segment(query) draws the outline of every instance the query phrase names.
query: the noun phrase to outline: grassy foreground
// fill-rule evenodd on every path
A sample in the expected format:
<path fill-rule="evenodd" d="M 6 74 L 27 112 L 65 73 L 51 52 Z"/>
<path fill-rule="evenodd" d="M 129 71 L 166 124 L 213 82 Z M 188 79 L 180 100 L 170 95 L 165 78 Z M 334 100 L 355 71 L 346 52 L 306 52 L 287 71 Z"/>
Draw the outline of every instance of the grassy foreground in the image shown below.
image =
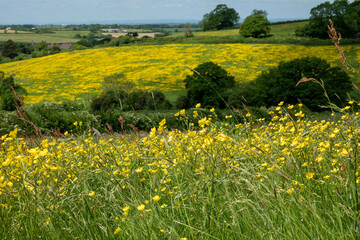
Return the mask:
<path fill-rule="evenodd" d="M 350 101 L 334 121 L 309 121 L 303 113 L 301 104 L 297 106 L 283 106 L 281 102 L 275 111 L 269 113 L 273 118 L 269 124 L 260 119 L 252 119 L 251 112 L 244 116 L 245 124 L 234 123 L 230 115 L 227 123 L 215 123 L 216 115 L 213 111 L 209 116 L 202 116 L 202 108 L 197 108 L 192 112 L 199 122 L 189 123 L 182 110 L 175 115 L 189 127 L 189 131 L 167 130 L 164 120 L 145 137 L 119 136 L 98 139 L 85 131 L 83 136 L 68 135 L 62 138 L 43 138 L 36 143 L 29 143 L 27 138 L 19 137 L 16 130 L 1 137 L 0 154 L 0 239 L 222 239 L 359 239 L 359 209 L 357 186 L 359 182 L 359 151 L 360 135 L 359 116 L 356 103 Z M 74 123 L 80 128 L 87 129 L 82 123 Z"/>

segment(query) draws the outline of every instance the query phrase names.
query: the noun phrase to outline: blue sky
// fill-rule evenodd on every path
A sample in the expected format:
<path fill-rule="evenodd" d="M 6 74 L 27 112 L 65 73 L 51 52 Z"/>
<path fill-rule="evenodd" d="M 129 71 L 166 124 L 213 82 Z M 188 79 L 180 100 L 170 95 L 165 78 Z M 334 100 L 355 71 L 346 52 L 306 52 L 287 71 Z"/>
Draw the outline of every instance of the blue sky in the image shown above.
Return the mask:
<path fill-rule="evenodd" d="M 268 19 L 301 19 L 308 18 L 310 10 L 326 0 L 221 0 L 223 1 L 215 0 L 0 0 L 0 25 L 7 24 L 35 24 L 58 23 L 89 23 L 109 21 L 116 23 L 130 21 L 138 21 L 179 20 L 201 20 L 203 15 L 209 12 L 215 8 L 217 4 L 226 4 L 228 7 L 233 8 L 238 12 L 242 20 L 251 13 L 252 9 L 262 9 L 268 11 Z"/>

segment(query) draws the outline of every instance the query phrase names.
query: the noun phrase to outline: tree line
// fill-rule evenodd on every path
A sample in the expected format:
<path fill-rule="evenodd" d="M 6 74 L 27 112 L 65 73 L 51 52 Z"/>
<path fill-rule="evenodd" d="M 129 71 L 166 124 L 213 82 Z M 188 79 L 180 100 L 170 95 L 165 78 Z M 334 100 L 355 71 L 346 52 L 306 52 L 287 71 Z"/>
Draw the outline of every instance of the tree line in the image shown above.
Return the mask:
<path fill-rule="evenodd" d="M 351 2 L 347 0 L 336 0 L 332 3 L 327 1 L 318 5 L 311 9 L 309 21 L 303 28 L 297 29 L 296 36 L 318 38 L 328 38 L 328 29 L 329 19 L 332 19 L 338 32 L 345 38 L 360 38 L 360 1 L 358 0 Z M 239 23 L 240 17 L 234 8 L 229 8 L 224 4 L 218 4 L 216 8 L 209 13 L 206 13 L 199 25 L 203 28 L 204 31 L 213 30 L 220 30 L 234 27 Z M 247 37 L 252 37 L 257 38 L 261 36 L 265 36 L 270 33 L 270 23 L 267 18 L 267 12 L 264 10 L 255 10 L 240 24 L 240 35 Z"/>

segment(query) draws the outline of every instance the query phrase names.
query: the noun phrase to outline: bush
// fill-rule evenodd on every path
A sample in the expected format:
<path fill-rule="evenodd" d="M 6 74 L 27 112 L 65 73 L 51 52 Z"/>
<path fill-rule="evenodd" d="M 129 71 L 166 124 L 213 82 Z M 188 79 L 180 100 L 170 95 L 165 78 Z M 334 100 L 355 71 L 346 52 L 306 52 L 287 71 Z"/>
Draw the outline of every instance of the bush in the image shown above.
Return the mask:
<path fill-rule="evenodd" d="M 251 36 L 255 38 L 257 38 L 262 35 L 266 35 L 271 32 L 270 23 L 266 17 L 266 16 L 259 14 L 255 14 L 257 15 L 252 15 L 247 17 L 244 22 L 240 25 L 240 34 L 245 37 L 247 37 Z"/>
<path fill-rule="evenodd" d="M 190 107 L 190 105 L 188 101 L 188 98 L 185 96 L 179 96 L 176 100 L 175 105 L 177 109 L 186 109 Z"/>
<path fill-rule="evenodd" d="M 23 95 L 27 94 L 26 90 L 22 87 L 14 82 L 14 77 L 12 76 L 6 76 L 5 73 L 0 71 L 0 89 L 1 105 L 1 109 L 3 110 L 12 111 L 16 109 L 16 105 L 21 106 L 21 105 L 20 101 L 18 97 L 21 95 Z"/>
<path fill-rule="evenodd" d="M 2 52 L 1 52 L 3 57 L 7 57 L 12 59 L 18 56 L 18 50 L 17 46 L 15 42 L 9 39 L 9 40 L 4 43 L 2 47 Z"/>
<path fill-rule="evenodd" d="M 42 102 L 35 104 L 31 105 L 26 108 L 26 111 L 30 120 L 38 127 L 42 130 L 43 133 L 51 132 L 53 130 L 59 130 L 63 133 L 66 131 L 71 131 L 75 132 L 84 131 L 88 130 L 89 126 L 99 128 L 100 124 L 97 118 L 93 115 L 87 111 L 82 110 L 76 111 L 69 111 L 65 108 L 63 104 L 58 104 L 50 102 Z M 83 122 L 82 126 L 75 126 L 73 122 Z"/>
<path fill-rule="evenodd" d="M 295 104 L 300 101 L 308 107 L 312 111 L 321 111 L 325 110 L 320 106 L 326 106 L 330 104 L 324 94 L 324 91 L 321 85 L 310 81 L 297 84 L 303 77 L 309 78 L 313 78 L 319 81 L 323 81 L 326 90 L 331 102 L 341 107 L 346 99 L 348 93 L 352 91 L 352 86 L 349 75 L 339 67 L 331 67 L 329 63 L 322 59 L 314 57 L 307 57 L 305 58 L 297 59 L 287 62 L 281 62 L 278 67 L 275 67 L 263 72 L 256 78 L 254 82 L 248 84 L 249 88 L 239 88 L 243 90 L 234 91 L 230 98 L 234 103 L 234 99 L 240 99 L 239 94 L 243 94 L 246 104 L 253 106 L 274 106 L 283 101 L 289 104 Z"/>
<path fill-rule="evenodd" d="M 119 109 L 123 109 L 123 102 L 127 97 L 127 93 L 121 90 L 109 90 L 104 92 L 99 96 L 94 97 L 91 102 L 91 109 L 94 111 L 106 111 L 110 109 L 114 109 L 118 108 Z"/>
<path fill-rule="evenodd" d="M 104 78 L 104 81 L 102 85 L 104 90 L 99 96 L 93 98 L 91 104 L 91 109 L 94 111 L 107 111 L 111 109 L 120 109 L 121 111 L 136 110 L 161 110 L 168 109 L 172 108 L 172 106 L 163 93 L 158 91 L 150 91 L 136 90 L 136 85 L 130 82 L 126 81 L 124 74 L 114 74 L 110 76 Z"/>
<path fill-rule="evenodd" d="M 232 107 L 241 109 L 244 105 L 247 106 L 266 106 L 266 103 L 262 100 L 264 100 L 265 96 L 262 96 L 263 92 L 262 91 L 257 89 L 259 85 L 256 85 L 254 81 L 249 82 L 239 83 L 233 88 L 229 92 L 228 105 Z"/>
<path fill-rule="evenodd" d="M 204 107 L 208 107 L 225 108 L 227 99 L 227 90 L 235 86 L 235 78 L 220 66 L 212 62 L 205 62 L 197 67 L 192 75 L 187 75 L 184 81 L 187 92 L 187 101 L 190 106 L 194 106 L 198 103 L 201 103 Z"/>

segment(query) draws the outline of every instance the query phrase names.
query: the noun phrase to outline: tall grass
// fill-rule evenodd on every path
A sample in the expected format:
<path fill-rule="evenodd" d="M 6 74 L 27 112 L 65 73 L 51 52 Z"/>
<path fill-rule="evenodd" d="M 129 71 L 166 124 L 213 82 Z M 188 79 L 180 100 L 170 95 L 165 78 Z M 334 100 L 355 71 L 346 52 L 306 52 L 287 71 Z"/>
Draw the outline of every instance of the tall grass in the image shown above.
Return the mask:
<path fill-rule="evenodd" d="M 216 113 L 212 110 L 211 116 L 202 116 L 199 108 L 193 112 L 197 120 L 189 125 L 189 131 L 167 130 L 166 121 L 162 121 L 146 137 L 117 135 L 98 138 L 87 132 L 80 136 L 69 136 L 58 139 L 45 138 L 37 145 L 28 145 L 15 131 L 1 137 L 0 172 L 0 235 L 0 239 L 115 239 L 309 239 L 359 239 L 358 225 L 359 221 L 354 192 L 359 176 L 357 163 L 359 140 L 359 113 L 355 102 L 351 102 L 333 121 L 309 121 L 304 115 L 301 106 L 285 106 L 281 103 L 271 114 L 272 122 L 266 123 L 261 119 L 253 119 L 249 112 L 243 125 L 231 123 L 232 116 L 228 115 L 229 122 L 213 123 L 212 119 L 216 119 Z M 176 114 L 180 121 L 188 121 L 182 111 Z"/>

